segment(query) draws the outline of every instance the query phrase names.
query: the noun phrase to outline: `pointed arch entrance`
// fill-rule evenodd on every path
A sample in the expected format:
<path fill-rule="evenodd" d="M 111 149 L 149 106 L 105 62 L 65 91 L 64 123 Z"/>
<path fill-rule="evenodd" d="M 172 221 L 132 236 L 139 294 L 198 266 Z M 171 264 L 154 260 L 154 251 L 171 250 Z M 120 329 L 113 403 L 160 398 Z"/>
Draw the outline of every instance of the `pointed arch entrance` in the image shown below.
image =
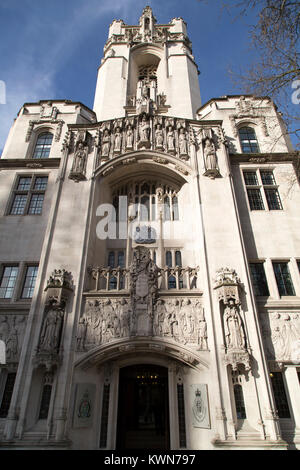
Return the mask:
<path fill-rule="evenodd" d="M 126 449 L 157 449 L 166 450 L 170 449 L 169 410 L 168 387 L 168 369 L 162 366 L 147 364 L 137 364 L 121 368 L 119 372 L 119 387 L 118 408 L 117 431 L 117 449 L 121 450 Z"/>

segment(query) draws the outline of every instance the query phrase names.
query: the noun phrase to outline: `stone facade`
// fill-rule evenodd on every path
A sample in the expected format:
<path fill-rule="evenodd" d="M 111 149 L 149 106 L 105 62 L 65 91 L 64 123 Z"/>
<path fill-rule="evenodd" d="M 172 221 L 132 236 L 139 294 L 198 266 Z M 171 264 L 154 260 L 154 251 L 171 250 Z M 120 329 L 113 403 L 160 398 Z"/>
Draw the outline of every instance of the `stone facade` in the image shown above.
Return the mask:
<path fill-rule="evenodd" d="M 250 96 L 228 96 L 212 99 L 201 107 L 197 68 L 183 19 L 175 18 L 165 25 L 158 25 L 150 7 L 145 8 L 137 26 L 113 20 L 98 73 L 94 110 L 74 102 L 58 100 L 24 104 L 10 132 L 0 163 L 0 221 L 1 225 L 0 344 L 0 385 L 0 448 L 119 449 L 139 445 L 138 432 L 123 427 L 119 409 L 134 422 L 129 383 L 139 391 L 148 390 L 154 402 L 149 412 L 147 398 L 136 398 L 142 406 L 137 419 L 144 449 L 158 444 L 155 437 L 148 438 L 157 418 L 154 404 L 156 385 L 167 400 L 159 405 L 165 420 L 159 447 L 163 449 L 287 449 L 300 447 L 299 367 L 300 315 L 300 227 L 299 216 L 300 194 L 295 165 L 300 156 L 293 150 L 272 100 Z M 128 410 L 121 408 L 124 395 Z"/>

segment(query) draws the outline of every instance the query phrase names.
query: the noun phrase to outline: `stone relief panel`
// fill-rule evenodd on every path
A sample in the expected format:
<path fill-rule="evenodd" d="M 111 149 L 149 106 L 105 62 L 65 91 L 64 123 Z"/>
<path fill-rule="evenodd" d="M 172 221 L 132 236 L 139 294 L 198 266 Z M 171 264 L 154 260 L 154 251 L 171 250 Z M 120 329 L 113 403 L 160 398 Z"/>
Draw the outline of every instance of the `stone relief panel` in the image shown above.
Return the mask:
<path fill-rule="evenodd" d="M 189 160 L 191 152 L 191 145 L 195 145 L 193 130 L 190 126 L 187 120 L 182 119 L 170 118 L 163 116 L 155 116 L 151 115 L 147 112 L 141 112 L 138 116 L 122 118 L 116 120 L 106 121 L 100 125 L 97 141 L 99 165 L 117 156 L 125 153 L 143 149 L 164 152 L 176 157 L 181 160 Z"/>
<path fill-rule="evenodd" d="M 192 413 L 192 423 L 193 427 L 203 428 L 210 429 L 210 419 L 209 412 L 208 399 L 207 384 L 192 384 L 190 392 L 191 393 Z"/>
<path fill-rule="evenodd" d="M 117 299 L 106 297 L 86 301 L 84 312 L 79 321 L 77 333 L 77 351 L 85 351 L 117 339 L 139 336 L 159 337 L 174 340 L 179 343 L 192 346 L 199 350 L 208 350 L 207 324 L 200 299 L 178 298 L 158 298 L 153 307 L 152 317 L 148 315 L 146 305 L 142 309 L 140 304 L 136 306 L 136 312 L 133 311 L 130 298 L 121 297 Z M 145 297 L 141 296 L 138 301 L 143 301 Z"/>
<path fill-rule="evenodd" d="M 11 363 L 18 362 L 20 353 L 22 346 L 25 330 L 27 318 L 27 315 L 21 314 L 12 315 L 10 314 L 0 314 L 0 340 L 4 341 L 6 353 L 6 362 Z"/>
<path fill-rule="evenodd" d="M 95 384 L 83 383 L 77 383 L 76 386 L 74 407 L 73 424 L 73 428 L 86 428 L 91 427 L 93 423 L 94 407 L 96 388 Z"/>
<path fill-rule="evenodd" d="M 267 356 L 269 360 L 274 360 L 280 362 L 290 362 L 300 364 L 300 312 L 272 312 L 269 314 L 260 314 L 262 328 L 262 332 L 266 349 Z"/>
<path fill-rule="evenodd" d="M 86 300 L 83 314 L 79 321 L 77 335 L 77 351 L 83 351 L 104 344 L 117 339 L 140 336 L 168 338 L 183 344 L 191 345 L 199 350 L 207 350 L 207 327 L 205 317 L 200 298 L 178 297 L 159 297 L 158 281 L 161 271 L 153 261 L 150 250 L 144 246 L 138 246 L 134 249 L 132 262 L 129 267 L 129 293 L 125 296 L 114 298 L 106 294 L 105 296 Z"/>

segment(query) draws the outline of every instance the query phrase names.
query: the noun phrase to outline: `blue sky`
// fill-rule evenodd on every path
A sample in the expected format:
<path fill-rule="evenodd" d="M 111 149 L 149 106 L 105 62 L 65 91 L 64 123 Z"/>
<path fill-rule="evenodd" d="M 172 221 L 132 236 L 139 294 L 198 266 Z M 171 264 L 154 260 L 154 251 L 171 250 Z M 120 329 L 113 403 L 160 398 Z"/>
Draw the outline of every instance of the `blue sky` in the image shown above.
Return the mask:
<path fill-rule="evenodd" d="M 123 19 L 126 24 L 137 24 L 143 9 L 147 4 L 151 6 L 158 23 L 168 23 L 173 17 L 182 17 L 187 23 L 189 36 L 193 45 L 193 54 L 201 72 L 199 79 L 203 104 L 211 98 L 240 92 L 231 81 L 227 70 L 232 66 L 237 71 L 255 55 L 255 51 L 249 51 L 249 25 L 255 22 L 255 12 L 234 22 L 236 11 L 232 9 L 220 12 L 220 0 L 211 0 L 203 3 L 196 0 L 25 0 L 0 0 L 0 80 L 6 84 L 6 104 L 0 104 L 0 152 L 4 145 L 10 127 L 23 103 L 38 101 L 42 99 L 68 99 L 81 102 L 92 109 L 98 66 L 102 57 L 104 44 L 107 40 L 108 28 L 113 19 Z"/>

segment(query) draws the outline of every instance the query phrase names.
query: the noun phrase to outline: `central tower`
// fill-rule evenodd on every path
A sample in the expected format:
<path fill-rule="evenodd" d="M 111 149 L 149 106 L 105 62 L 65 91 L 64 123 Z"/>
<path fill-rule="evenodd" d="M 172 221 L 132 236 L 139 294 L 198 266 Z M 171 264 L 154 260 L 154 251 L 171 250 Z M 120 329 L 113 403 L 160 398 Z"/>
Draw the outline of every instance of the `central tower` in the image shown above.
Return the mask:
<path fill-rule="evenodd" d="M 167 24 L 157 24 L 151 8 L 147 5 L 144 9 L 138 25 L 127 25 L 121 20 L 114 20 L 110 26 L 108 39 L 104 47 L 104 56 L 99 67 L 94 104 L 94 108 L 98 121 L 144 113 L 162 114 L 190 119 L 194 119 L 201 103 L 198 75 L 198 69 L 192 54 L 192 46 L 186 31 L 186 23 L 180 18 L 174 18 Z"/>

